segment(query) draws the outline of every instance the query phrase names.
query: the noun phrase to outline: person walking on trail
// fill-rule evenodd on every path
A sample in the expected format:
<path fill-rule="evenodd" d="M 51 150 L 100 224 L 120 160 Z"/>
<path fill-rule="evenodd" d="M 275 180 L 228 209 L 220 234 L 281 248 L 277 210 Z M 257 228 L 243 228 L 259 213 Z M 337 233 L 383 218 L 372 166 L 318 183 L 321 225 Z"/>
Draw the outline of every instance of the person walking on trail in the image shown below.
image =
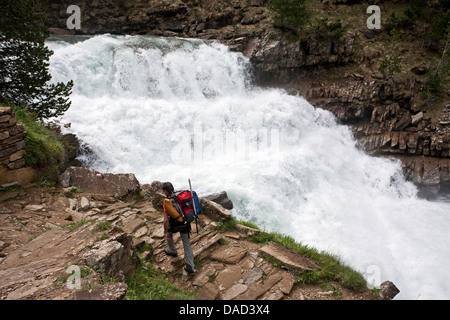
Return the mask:
<path fill-rule="evenodd" d="M 182 240 L 184 251 L 184 257 L 185 265 L 184 270 L 188 276 L 192 276 L 195 273 L 193 252 L 190 241 L 190 236 L 191 228 L 190 223 L 184 220 L 172 202 L 174 199 L 176 203 L 174 188 L 171 182 L 163 182 L 162 188 L 166 196 L 163 203 L 164 215 L 164 228 L 165 234 L 164 236 L 167 242 L 167 248 L 164 250 L 167 255 L 176 257 L 178 254 L 173 238 L 173 234 L 179 232 Z"/>

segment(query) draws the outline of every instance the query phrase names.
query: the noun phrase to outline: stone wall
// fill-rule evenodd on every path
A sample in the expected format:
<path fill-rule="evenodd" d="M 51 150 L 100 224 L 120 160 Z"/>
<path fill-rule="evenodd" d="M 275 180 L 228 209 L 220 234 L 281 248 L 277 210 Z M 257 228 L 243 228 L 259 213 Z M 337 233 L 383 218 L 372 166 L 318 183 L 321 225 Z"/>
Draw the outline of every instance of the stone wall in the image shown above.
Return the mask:
<path fill-rule="evenodd" d="M 25 184 L 31 181 L 32 174 L 30 174 L 31 169 L 25 167 L 25 138 L 27 134 L 22 125 L 17 123 L 13 110 L 9 107 L 0 107 L 0 185 L 11 182 L 18 182 L 21 184 Z"/>

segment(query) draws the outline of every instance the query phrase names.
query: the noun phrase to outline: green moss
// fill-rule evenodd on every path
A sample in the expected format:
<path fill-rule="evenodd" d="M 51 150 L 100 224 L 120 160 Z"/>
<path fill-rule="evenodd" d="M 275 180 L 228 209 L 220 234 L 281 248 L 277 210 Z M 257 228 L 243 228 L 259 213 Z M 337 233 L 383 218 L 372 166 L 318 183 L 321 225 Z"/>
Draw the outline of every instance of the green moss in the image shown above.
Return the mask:
<path fill-rule="evenodd" d="M 26 149 L 25 161 L 26 165 L 37 169 L 41 174 L 40 182 L 47 185 L 56 182 L 60 170 L 60 166 L 64 159 L 64 146 L 56 133 L 51 130 L 41 121 L 21 107 L 13 106 L 16 117 L 18 123 L 22 124 L 27 134 L 25 138 L 25 151 Z"/>

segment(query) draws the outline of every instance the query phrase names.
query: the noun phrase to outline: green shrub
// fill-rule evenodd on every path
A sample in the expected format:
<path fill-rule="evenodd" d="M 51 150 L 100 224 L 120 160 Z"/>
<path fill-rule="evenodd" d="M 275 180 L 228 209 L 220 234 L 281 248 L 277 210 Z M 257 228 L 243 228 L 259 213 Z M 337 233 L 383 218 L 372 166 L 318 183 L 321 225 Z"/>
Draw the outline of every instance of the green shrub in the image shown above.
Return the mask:
<path fill-rule="evenodd" d="M 314 33 L 316 37 L 320 39 L 331 40 L 337 40 L 345 34 L 346 30 L 339 19 L 336 21 L 330 21 L 327 17 L 322 19 L 316 19 L 314 25 Z"/>

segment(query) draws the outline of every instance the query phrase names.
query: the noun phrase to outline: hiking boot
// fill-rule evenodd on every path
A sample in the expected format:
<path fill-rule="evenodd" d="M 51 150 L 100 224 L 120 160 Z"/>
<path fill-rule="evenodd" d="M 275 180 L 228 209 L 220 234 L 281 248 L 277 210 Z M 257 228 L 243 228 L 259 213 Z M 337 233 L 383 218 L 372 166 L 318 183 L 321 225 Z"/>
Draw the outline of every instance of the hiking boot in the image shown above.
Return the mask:
<path fill-rule="evenodd" d="M 185 267 L 183 268 L 182 281 L 187 281 L 194 276 L 197 270 L 190 271 Z"/>
<path fill-rule="evenodd" d="M 178 256 L 177 252 L 172 252 L 167 249 L 165 249 L 164 252 L 168 255 L 173 257 L 177 257 Z"/>
<path fill-rule="evenodd" d="M 195 269 L 191 271 L 192 270 L 190 270 L 186 267 L 184 267 L 184 271 L 188 274 L 187 275 L 191 276 L 195 275 L 196 271 Z"/>

